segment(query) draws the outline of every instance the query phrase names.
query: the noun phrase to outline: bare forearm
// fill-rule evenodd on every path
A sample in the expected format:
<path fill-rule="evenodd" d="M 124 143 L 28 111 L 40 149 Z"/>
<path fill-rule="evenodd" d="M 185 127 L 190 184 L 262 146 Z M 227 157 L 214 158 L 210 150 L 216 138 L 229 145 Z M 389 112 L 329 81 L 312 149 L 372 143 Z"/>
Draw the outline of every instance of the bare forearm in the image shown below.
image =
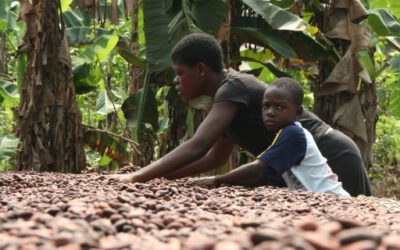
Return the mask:
<path fill-rule="evenodd" d="M 169 179 L 184 178 L 182 177 L 191 176 L 209 171 L 210 170 L 215 169 L 225 164 L 229 158 L 233 150 L 235 145 L 233 143 L 226 140 L 222 138 L 220 138 L 204 157 L 184 167 L 164 176 Z"/>
<path fill-rule="evenodd" d="M 192 150 L 187 145 L 183 144 L 162 158 L 146 166 L 135 173 L 136 177 L 135 176 L 135 181 L 140 182 L 145 182 L 152 179 L 162 177 L 167 175 L 190 163 L 203 156 L 204 152 Z"/>
<path fill-rule="evenodd" d="M 217 164 L 212 161 L 208 158 L 207 157 L 203 157 L 203 158 L 195 162 L 184 167 L 164 176 L 165 178 L 170 179 L 176 179 L 199 174 L 215 169 L 221 166 L 223 164 Z"/>
<path fill-rule="evenodd" d="M 262 173 L 266 168 L 266 166 L 260 164 L 260 163 L 256 161 L 251 163 L 243 165 L 234 170 L 231 171 L 226 174 L 218 176 L 215 177 L 215 183 L 218 184 L 244 185 L 256 185 L 256 183 L 259 183 L 262 177 Z"/>

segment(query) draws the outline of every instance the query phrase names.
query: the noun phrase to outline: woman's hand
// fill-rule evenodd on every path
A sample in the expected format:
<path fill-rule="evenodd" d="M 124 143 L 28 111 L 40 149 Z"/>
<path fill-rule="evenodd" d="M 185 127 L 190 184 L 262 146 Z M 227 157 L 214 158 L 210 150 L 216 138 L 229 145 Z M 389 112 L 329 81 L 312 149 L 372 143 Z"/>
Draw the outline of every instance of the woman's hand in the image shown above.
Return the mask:
<path fill-rule="evenodd" d="M 215 176 L 210 176 L 212 177 L 204 177 L 193 179 L 191 182 L 192 185 L 207 186 L 212 186 L 216 185 L 215 180 Z"/>
<path fill-rule="evenodd" d="M 109 182 L 113 182 L 130 183 L 134 183 L 138 182 L 137 179 L 137 177 L 135 173 L 131 173 L 133 174 L 113 174 L 105 176 L 102 176 L 102 178 L 106 178 Z"/>

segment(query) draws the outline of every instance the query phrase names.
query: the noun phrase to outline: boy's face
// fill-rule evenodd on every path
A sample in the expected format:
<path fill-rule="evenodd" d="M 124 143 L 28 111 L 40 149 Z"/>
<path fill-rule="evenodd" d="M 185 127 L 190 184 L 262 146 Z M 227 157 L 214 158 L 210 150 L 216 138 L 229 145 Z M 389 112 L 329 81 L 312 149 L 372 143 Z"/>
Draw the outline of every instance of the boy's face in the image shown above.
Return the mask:
<path fill-rule="evenodd" d="M 264 94 L 262 105 L 262 117 L 264 124 L 269 131 L 277 131 L 282 128 L 294 122 L 297 118 L 302 112 L 302 107 L 300 107 L 295 103 L 294 98 L 290 92 L 283 88 L 278 88 L 273 86 L 269 86 L 266 90 Z"/>
<path fill-rule="evenodd" d="M 188 102 L 202 95 L 202 89 L 204 85 L 202 82 L 202 78 L 199 71 L 197 67 L 189 67 L 183 64 L 173 64 L 173 68 L 175 72 L 176 76 L 174 79 L 174 83 L 178 92 L 183 98 L 184 102 Z"/>

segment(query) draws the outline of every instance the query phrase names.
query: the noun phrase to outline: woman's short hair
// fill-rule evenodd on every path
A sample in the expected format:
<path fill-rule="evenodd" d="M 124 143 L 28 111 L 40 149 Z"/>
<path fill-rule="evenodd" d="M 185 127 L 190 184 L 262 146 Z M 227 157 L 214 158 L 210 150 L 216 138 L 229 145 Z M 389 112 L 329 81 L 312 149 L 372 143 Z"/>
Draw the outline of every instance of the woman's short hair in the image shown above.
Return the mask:
<path fill-rule="evenodd" d="M 222 71 L 224 67 L 223 62 L 223 58 L 222 51 L 221 47 L 219 43 L 213 36 L 203 33 L 193 33 L 184 37 L 176 44 L 172 50 L 171 55 L 172 62 L 175 64 L 183 64 L 192 67 L 199 63 L 203 63 L 207 65 L 214 71 L 218 73 Z"/>

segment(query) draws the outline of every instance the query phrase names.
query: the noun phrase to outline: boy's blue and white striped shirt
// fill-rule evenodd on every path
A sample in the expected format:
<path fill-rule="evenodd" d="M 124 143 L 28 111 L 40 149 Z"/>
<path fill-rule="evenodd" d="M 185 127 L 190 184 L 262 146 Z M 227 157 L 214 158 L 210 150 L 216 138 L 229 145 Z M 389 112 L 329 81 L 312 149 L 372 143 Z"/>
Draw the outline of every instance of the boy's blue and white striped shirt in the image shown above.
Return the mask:
<path fill-rule="evenodd" d="M 285 127 L 278 132 L 272 144 L 262 153 L 257 158 L 266 163 L 268 167 L 272 168 L 276 174 L 282 177 L 287 186 L 291 189 L 299 189 L 317 192 L 322 192 L 333 193 L 344 196 L 350 196 L 343 188 L 341 182 L 338 181 L 337 176 L 333 173 L 326 160 L 320 152 L 311 134 L 307 130 L 303 128 L 298 121 Z M 269 171 L 265 178 L 274 178 Z"/>

